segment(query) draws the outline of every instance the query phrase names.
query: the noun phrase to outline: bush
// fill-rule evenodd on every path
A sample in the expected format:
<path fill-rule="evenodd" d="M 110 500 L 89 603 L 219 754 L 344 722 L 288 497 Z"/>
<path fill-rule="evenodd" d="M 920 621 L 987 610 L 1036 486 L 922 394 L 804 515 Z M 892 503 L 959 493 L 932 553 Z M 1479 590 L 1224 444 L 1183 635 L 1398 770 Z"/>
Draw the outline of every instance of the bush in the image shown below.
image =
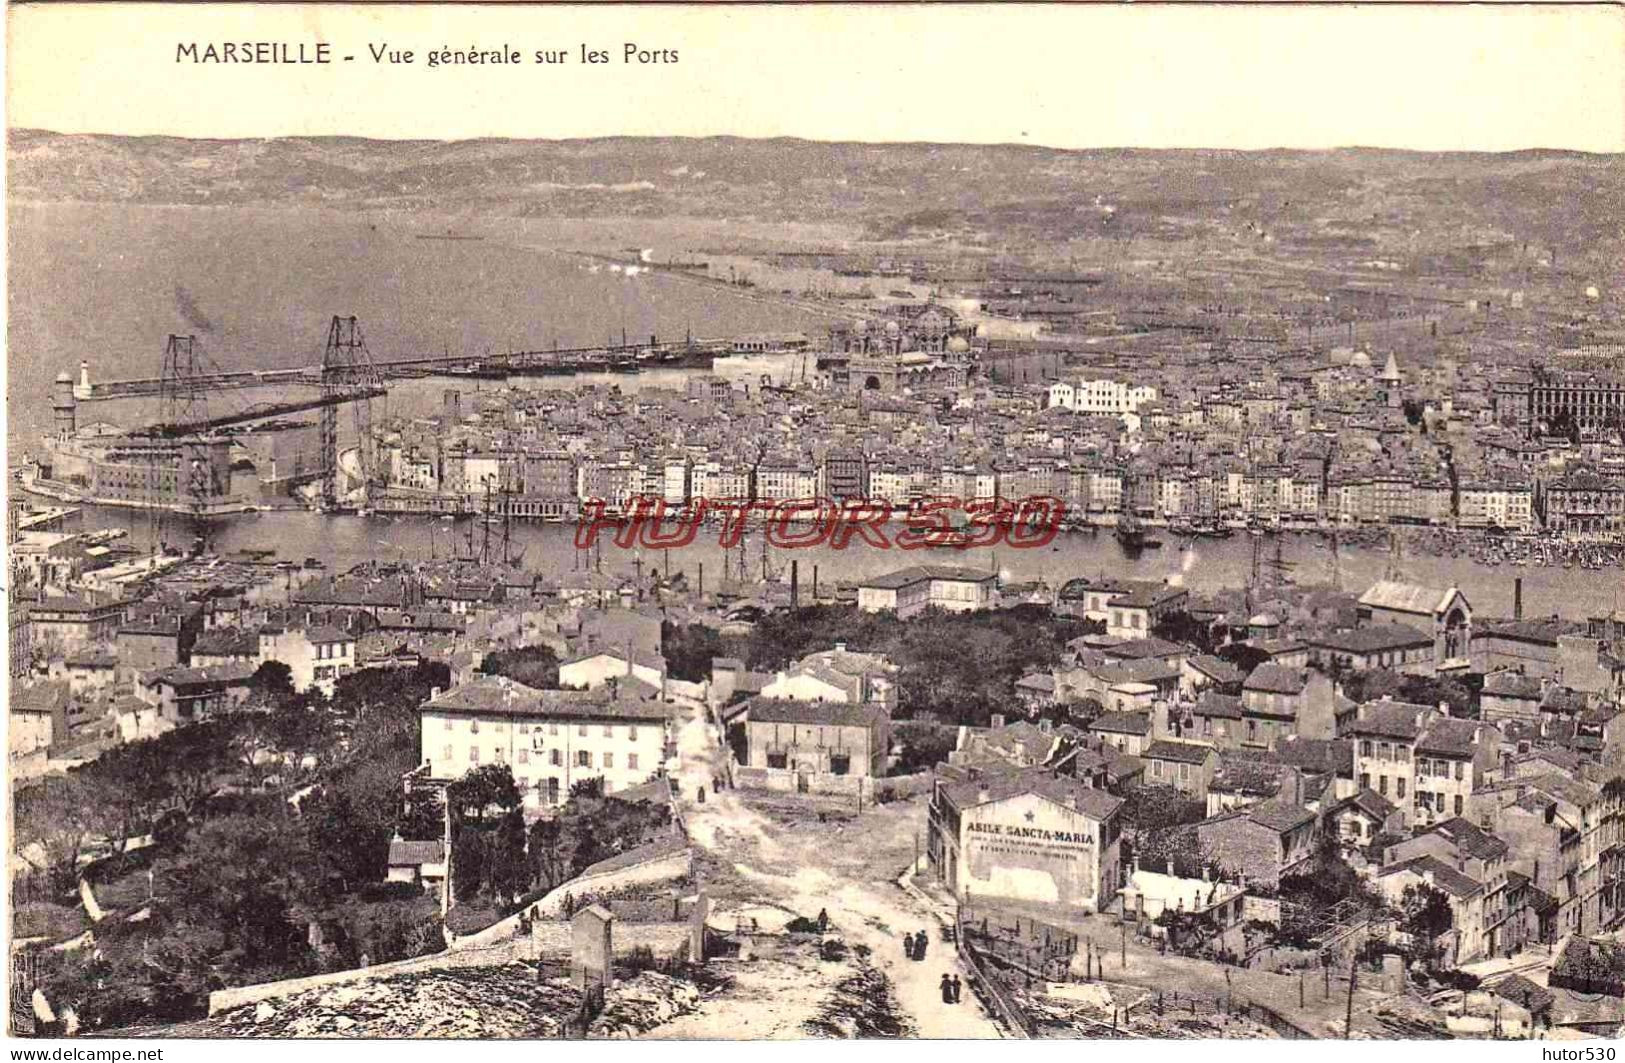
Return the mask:
<path fill-rule="evenodd" d="M 54 942 L 66 940 L 83 932 L 89 925 L 88 919 L 80 909 L 44 902 L 34 902 L 17 906 L 14 912 L 12 933 L 15 938 L 44 937 Z"/>

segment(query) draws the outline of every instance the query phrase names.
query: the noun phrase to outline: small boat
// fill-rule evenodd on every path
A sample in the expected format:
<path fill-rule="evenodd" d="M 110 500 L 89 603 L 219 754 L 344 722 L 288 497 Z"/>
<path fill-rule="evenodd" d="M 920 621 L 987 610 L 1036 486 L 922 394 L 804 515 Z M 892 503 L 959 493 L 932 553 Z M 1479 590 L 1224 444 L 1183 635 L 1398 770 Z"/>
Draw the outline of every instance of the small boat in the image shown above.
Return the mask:
<path fill-rule="evenodd" d="M 1145 532 L 1138 518 L 1131 514 L 1124 514 L 1118 521 L 1115 531 L 1115 537 L 1119 543 L 1125 550 L 1134 551 L 1146 548 Z"/>

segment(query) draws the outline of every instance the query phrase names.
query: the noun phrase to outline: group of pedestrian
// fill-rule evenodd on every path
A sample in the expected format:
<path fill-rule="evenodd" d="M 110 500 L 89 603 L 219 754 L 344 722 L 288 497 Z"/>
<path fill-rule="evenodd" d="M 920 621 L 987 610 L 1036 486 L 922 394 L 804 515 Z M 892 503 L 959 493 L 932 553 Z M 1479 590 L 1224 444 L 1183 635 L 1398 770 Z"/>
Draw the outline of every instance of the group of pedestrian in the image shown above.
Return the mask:
<path fill-rule="evenodd" d="M 915 934 L 905 934 L 903 941 L 905 954 L 911 961 L 921 962 L 925 959 L 929 940 L 929 936 L 924 929 Z M 940 983 L 943 1003 L 956 1004 L 960 1002 L 962 985 L 959 976 L 944 973 Z"/>

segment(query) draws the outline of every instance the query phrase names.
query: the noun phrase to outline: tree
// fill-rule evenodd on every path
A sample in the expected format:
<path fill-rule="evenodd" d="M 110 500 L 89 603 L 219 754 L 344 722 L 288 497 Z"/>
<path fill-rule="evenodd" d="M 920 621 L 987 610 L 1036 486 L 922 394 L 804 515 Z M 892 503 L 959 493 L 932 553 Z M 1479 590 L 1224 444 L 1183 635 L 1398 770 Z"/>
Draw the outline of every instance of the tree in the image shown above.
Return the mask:
<path fill-rule="evenodd" d="M 1244 674 L 1249 674 L 1260 665 L 1268 662 L 1272 659 L 1267 652 L 1245 643 L 1228 643 L 1216 651 L 1216 656 L 1233 664 Z"/>
<path fill-rule="evenodd" d="M 1184 611 L 1177 611 L 1166 615 L 1153 624 L 1152 636 L 1177 644 L 1193 646 L 1203 653 L 1210 653 L 1214 651 L 1211 626 L 1196 619 Z"/>
<path fill-rule="evenodd" d="M 493 808 L 499 816 L 517 808 L 522 800 L 511 771 L 506 765 L 483 765 L 470 769 L 462 778 L 447 786 L 447 799 L 451 806 L 454 818 L 459 821 L 470 821 L 483 826 Z"/>
<path fill-rule="evenodd" d="M 234 767 L 239 771 L 249 787 L 255 790 L 260 788 L 273 763 L 276 746 L 268 714 L 258 712 L 246 712 L 231 716 L 222 722 Z"/>
<path fill-rule="evenodd" d="M 363 885 L 380 881 L 387 871 L 389 835 L 374 816 L 357 807 L 348 791 L 341 788 L 321 787 L 306 795 L 300 803 L 300 817 L 314 862 L 313 878 L 326 889 L 336 893 L 349 893 Z"/>
<path fill-rule="evenodd" d="M 155 865 L 156 901 L 164 922 L 185 944 L 176 960 L 184 967 L 203 961 L 208 966 L 200 974 L 238 985 L 249 972 L 294 970 L 309 960 L 305 914 L 316 909 L 319 898 L 306 873 L 312 857 L 303 832 L 291 817 L 228 815 L 213 819 L 192 832 L 179 855 Z"/>
<path fill-rule="evenodd" d="M 198 819 L 204 812 L 207 801 L 217 788 L 219 777 L 231 764 L 231 731 L 224 721 L 216 720 L 177 728 L 154 739 L 153 755 L 161 764 L 176 804 L 189 819 Z"/>
<path fill-rule="evenodd" d="M 278 704 L 271 712 L 266 722 L 274 747 L 283 754 L 294 774 L 302 773 L 306 759 L 316 757 L 332 746 L 335 737 L 332 716 L 324 703 L 311 704 L 310 699 L 296 698 Z"/>
<path fill-rule="evenodd" d="M 274 704 L 293 698 L 296 692 L 293 684 L 291 667 L 282 661 L 268 660 L 261 663 L 249 681 L 250 690 L 255 694 Z"/>
<path fill-rule="evenodd" d="M 901 745 L 899 760 L 893 770 L 894 774 L 905 775 L 924 770 L 947 760 L 948 756 L 957 746 L 958 728 L 906 720 L 897 722 L 893 730 L 893 736 Z"/>
<path fill-rule="evenodd" d="M 145 740 L 114 747 L 79 772 L 86 798 L 100 806 L 112 841 L 123 853 L 131 840 L 155 827 L 165 806 L 172 799 L 173 791 L 154 742 Z"/>
<path fill-rule="evenodd" d="M 1185 824 L 1191 824 L 1206 818 L 1205 804 L 1170 786 L 1142 784 L 1129 787 L 1125 793 L 1121 819 L 1125 829 L 1143 832 L 1162 830 Z"/>
<path fill-rule="evenodd" d="M 662 651 L 670 676 L 687 682 L 699 682 L 709 678 L 713 658 L 727 655 L 724 640 L 719 631 L 704 625 L 676 625 L 666 621 L 662 627 Z"/>
<path fill-rule="evenodd" d="M 1401 922 L 1401 929 L 1413 936 L 1429 953 L 1439 936 L 1450 930 L 1453 925 L 1453 916 L 1448 898 L 1440 891 L 1424 883 L 1419 883 L 1405 888 L 1402 900 L 1402 907 L 1405 914 Z"/>
<path fill-rule="evenodd" d="M 571 878 L 572 855 L 562 817 L 539 819 L 530 825 L 527 849 L 535 885 L 542 890 L 550 890 Z"/>
<path fill-rule="evenodd" d="M 72 775 L 65 778 L 47 778 L 35 784 L 17 789 L 14 795 L 16 843 L 19 849 L 37 845 L 45 863 L 50 886 L 55 893 L 71 890 L 77 883 L 79 859 L 94 836 L 104 831 L 108 823 L 107 810 L 91 793 L 80 776 Z"/>
<path fill-rule="evenodd" d="M 481 674 L 504 676 L 536 689 L 559 689 L 559 661 L 554 651 L 544 644 L 489 652 L 484 659 L 480 668 Z"/>

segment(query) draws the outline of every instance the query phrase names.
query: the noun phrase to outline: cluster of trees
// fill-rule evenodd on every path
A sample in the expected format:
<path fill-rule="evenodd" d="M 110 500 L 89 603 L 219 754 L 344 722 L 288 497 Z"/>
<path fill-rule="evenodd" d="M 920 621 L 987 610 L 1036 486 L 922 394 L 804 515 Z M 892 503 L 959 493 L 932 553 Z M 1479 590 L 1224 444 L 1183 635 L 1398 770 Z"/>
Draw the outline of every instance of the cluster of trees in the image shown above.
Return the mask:
<path fill-rule="evenodd" d="M 417 707 L 433 687 L 448 685 L 445 666 L 356 672 L 340 678 L 333 698 L 294 694 L 283 666 L 265 666 L 246 709 L 114 748 L 81 769 L 18 790 L 14 812 L 18 844 L 43 859 L 45 870 L 30 891 L 34 901 L 72 910 L 80 877 L 89 878 L 117 910 L 95 927 L 97 949 L 53 955 L 59 966 L 42 978 L 52 1002 L 74 1006 L 89 1027 L 195 1013 L 212 989 L 354 965 L 363 954 L 378 962 L 438 947 L 437 907 L 419 892 L 384 889 L 389 838 L 402 823 L 401 775 L 418 763 Z"/>
<path fill-rule="evenodd" d="M 509 913 L 579 874 L 594 863 L 637 847 L 669 830 L 672 816 L 668 807 L 645 801 L 626 801 L 605 797 L 600 778 L 583 779 L 572 787 L 569 800 L 556 816 L 537 820 L 526 830 L 521 810 L 521 795 L 507 765 L 487 765 L 470 771 L 447 789 L 453 835 L 453 889 L 457 902 Z"/>
<path fill-rule="evenodd" d="M 1170 786 L 1147 784 L 1130 786 L 1123 795 L 1124 805 L 1120 814 L 1124 842 L 1123 861 L 1131 867 L 1136 859 L 1144 869 L 1163 872 L 1171 863 L 1175 874 L 1187 877 L 1200 877 L 1205 861 L 1194 826 L 1206 816 L 1206 804 Z"/>
<path fill-rule="evenodd" d="M 1355 671 L 1333 668 L 1333 676 L 1345 696 L 1357 702 L 1376 700 L 1389 696 L 1395 700 L 1430 706 L 1447 705 L 1451 716 L 1475 719 L 1479 713 L 1479 699 L 1482 687 L 1482 676 L 1477 676 L 1468 681 L 1452 677 L 1412 675 L 1386 669 Z"/>
<path fill-rule="evenodd" d="M 801 657 L 841 642 L 853 649 L 882 654 L 898 666 L 899 719 L 927 716 L 956 725 L 987 725 L 993 713 L 1008 713 L 1013 683 L 1031 669 L 1047 669 L 1060 659 L 1067 641 L 1103 629 L 1097 622 L 1057 616 L 1043 606 L 1025 605 L 1013 609 L 970 613 L 931 612 L 904 622 L 891 614 L 865 613 L 852 606 L 817 606 L 764 614 L 747 636 L 724 637 L 708 629 L 674 626 L 666 632 L 666 661 L 680 677 L 708 674 L 712 656 L 737 656 L 752 670 L 774 671 Z"/>
<path fill-rule="evenodd" d="M 557 655 L 549 646 L 536 645 L 493 651 L 485 656 L 480 669 L 482 674 L 504 676 L 535 689 L 559 689 L 559 661 Z"/>

